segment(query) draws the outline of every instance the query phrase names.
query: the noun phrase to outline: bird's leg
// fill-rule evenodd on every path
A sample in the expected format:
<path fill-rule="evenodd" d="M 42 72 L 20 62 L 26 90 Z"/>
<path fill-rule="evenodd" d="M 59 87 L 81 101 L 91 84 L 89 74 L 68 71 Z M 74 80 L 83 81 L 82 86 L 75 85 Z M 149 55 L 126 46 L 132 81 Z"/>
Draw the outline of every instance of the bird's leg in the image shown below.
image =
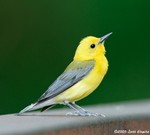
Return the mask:
<path fill-rule="evenodd" d="M 75 107 L 71 102 L 65 102 L 64 104 L 71 108 L 72 109 L 76 111 L 73 113 L 69 112 L 69 113 L 66 114 L 68 115 L 74 115 L 85 116 L 85 114 L 82 110 L 82 113 L 79 108 Z"/>
<path fill-rule="evenodd" d="M 74 103 L 76 102 L 71 102 L 70 104 L 77 109 L 82 111 L 83 112 L 87 112 L 85 109 L 76 104 Z"/>
<path fill-rule="evenodd" d="M 70 113 L 70 112 L 66 114 L 68 115 L 72 115 L 85 116 L 101 116 L 105 117 L 105 115 L 96 113 L 90 112 L 79 106 L 73 102 L 64 102 L 64 104 L 71 108 L 75 110 L 75 112 L 74 113 Z"/>
<path fill-rule="evenodd" d="M 76 102 L 71 102 L 70 104 L 75 108 L 78 110 L 81 110 L 84 114 L 86 116 L 101 116 L 105 117 L 105 115 L 91 112 L 88 111 L 76 104 L 74 103 Z"/>

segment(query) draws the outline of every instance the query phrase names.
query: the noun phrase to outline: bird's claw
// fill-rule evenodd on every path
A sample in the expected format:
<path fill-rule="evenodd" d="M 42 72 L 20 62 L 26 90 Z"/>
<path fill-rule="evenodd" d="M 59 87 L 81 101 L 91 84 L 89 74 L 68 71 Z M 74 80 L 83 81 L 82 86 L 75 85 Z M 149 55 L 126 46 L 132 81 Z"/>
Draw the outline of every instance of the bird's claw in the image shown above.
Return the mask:
<path fill-rule="evenodd" d="M 103 114 L 95 113 L 86 111 L 84 112 L 77 111 L 73 112 L 69 112 L 65 114 L 67 115 L 76 116 L 93 116 L 97 117 L 100 116 L 105 117 L 105 115 Z"/>
<path fill-rule="evenodd" d="M 74 112 L 70 112 L 66 113 L 66 115 L 77 116 L 84 116 L 81 112 L 75 111 Z"/>
<path fill-rule="evenodd" d="M 66 114 L 66 115 L 77 116 L 78 116 L 78 113 L 74 112 L 69 112 L 67 113 Z"/>
<path fill-rule="evenodd" d="M 105 115 L 103 114 L 96 113 L 85 111 L 85 116 L 93 116 L 97 117 L 100 116 L 105 117 Z"/>

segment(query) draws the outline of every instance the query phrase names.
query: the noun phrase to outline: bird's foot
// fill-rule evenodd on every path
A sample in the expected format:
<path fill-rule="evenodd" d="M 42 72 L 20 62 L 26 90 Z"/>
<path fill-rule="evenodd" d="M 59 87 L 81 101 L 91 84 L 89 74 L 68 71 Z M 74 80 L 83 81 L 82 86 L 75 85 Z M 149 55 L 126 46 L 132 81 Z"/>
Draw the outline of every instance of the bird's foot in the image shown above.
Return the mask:
<path fill-rule="evenodd" d="M 79 111 L 75 111 L 73 112 L 69 112 L 65 115 L 78 116 L 86 116 L 85 113 Z"/>
<path fill-rule="evenodd" d="M 73 112 L 69 112 L 65 115 L 78 116 L 93 116 L 97 117 L 100 116 L 105 117 L 105 115 L 97 113 L 90 112 L 86 111 L 83 112 L 77 111 Z"/>
<path fill-rule="evenodd" d="M 100 116 L 105 117 L 105 115 L 103 114 L 96 113 L 87 111 L 83 112 L 85 113 L 85 116 L 93 116 L 97 117 Z"/>

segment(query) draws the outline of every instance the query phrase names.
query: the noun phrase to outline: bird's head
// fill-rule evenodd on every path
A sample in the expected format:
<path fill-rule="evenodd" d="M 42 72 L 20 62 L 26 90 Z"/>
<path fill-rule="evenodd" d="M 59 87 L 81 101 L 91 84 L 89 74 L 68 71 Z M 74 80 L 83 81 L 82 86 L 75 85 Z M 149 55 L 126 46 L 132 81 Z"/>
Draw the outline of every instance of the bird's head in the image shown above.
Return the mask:
<path fill-rule="evenodd" d="M 94 59 L 101 56 L 105 55 L 105 51 L 104 42 L 112 33 L 110 33 L 100 38 L 94 37 L 95 36 L 90 36 L 86 37 L 82 40 L 81 41 L 78 47 L 77 48 L 74 58 L 76 61 L 76 59 L 81 60 L 85 60 Z"/>

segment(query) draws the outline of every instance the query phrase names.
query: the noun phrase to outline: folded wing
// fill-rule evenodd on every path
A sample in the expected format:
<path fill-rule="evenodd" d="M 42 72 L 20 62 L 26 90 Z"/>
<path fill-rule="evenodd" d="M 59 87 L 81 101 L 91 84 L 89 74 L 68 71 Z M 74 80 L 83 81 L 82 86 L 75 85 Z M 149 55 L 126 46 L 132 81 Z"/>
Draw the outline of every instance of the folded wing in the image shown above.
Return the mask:
<path fill-rule="evenodd" d="M 95 61 L 93 60 L 88 60 L 86 61 L 73 61 L 59 77 L 51 84 L 46 92 L 38 99 L 37 104 L 41 103 L 42 102 L 46 101 L 53 98 L 59 94 L 63 92 L 81 80 L 90 73 L 90 72 L 94 67 Z"/>

